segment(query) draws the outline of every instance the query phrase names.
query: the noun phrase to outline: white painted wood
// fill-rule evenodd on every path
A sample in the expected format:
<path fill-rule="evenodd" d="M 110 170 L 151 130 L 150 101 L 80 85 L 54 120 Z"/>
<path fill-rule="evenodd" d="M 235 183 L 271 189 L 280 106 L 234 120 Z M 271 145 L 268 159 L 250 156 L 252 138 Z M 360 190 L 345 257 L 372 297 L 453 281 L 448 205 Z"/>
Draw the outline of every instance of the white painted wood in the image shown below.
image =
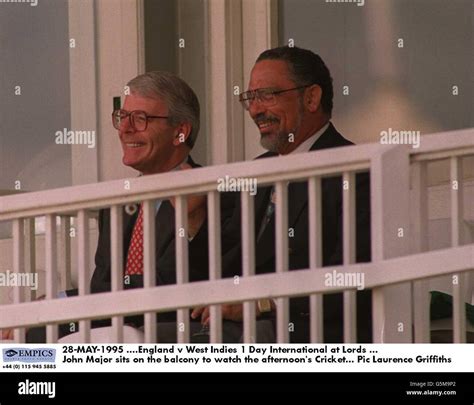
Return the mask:
<path fill-rule="evenodd" d="M 185 194 L 214 191 L 216 182 L 224 170 L 234 177 L 256 177 L 260 185 L 277 182 L 277 266 L 279 270 L 287 269 L 287 250 L 283 253 L 281 247 L 287 247 L 286 210 L 281 203 L 286 204 L 286 192 L 283 186 L 285 181 L 365 169 L 370 165 L 372 177 L 372 235 L 382 235 L 379 239 L 373 238 L 373 264 L 353 264 L 326 269 L 341 272 L 365 272 L 367 288 L 374 288 L 376 319 L 380 328 L 375 330 L 375 339 L 381 341 L 411 341 L 411 330 L 405 334 L 395 331 L 399 314 L 390 313 L 391 309 L 400 311 L 404 325 L 411 325 L 411 291 L 399 290 L 397 284 L 450 274 L 459 274 L 472 270 L 472 246 L 461 246 L 407 256 L 413 236 L 408 232 L 408 161 L 419 152 L 410 148 L 375 145 L 363 145 L 339 150 L 311 152 L 307 159 L 291 156 L 196 170 L 196 174 L 191 178 L 185 173 L 172 173 L 129 180 L 133 191 L 124 192 L 123 181 L 83 186 L 15 196 L 1 197 L 0 220 L 25 218 L 33 213 L 46 216 L 45 248 L 47 300 L 32 304 L 24 303 L 13 304 L 0 320 L 0 327 L 22 327 L 39 323 L 54 323 L 77 319 L 87 319 L 144 312 L 161 311 L 238 301 L 251 301 L 263 296 L 277 299 L 279 310 L 287 296 L 315 294 L 339 290 L 325 287 L 323 272 L 304 270 L 240 278 L 240 288 L 236 289 L 233 280 L 220 280 L 191 285 L 187 284 L 72 298 L 62 301 L 59 307 L 56 300 L 56 235 L 55 218 L 58 213 L 73 213 L 80 209 L 80 251 L 85 258 L 87 225 L 84 221 L 86 210 L 115 204 L 120 205 L 132 201 L 177 195 L 177 221 L 182 224 L 187 218 Z M 187 261 L 187 239 L 185 247 L 177 245 L 177 253 L 186 249 L 186 255 L 178 255 L 178 280 L 184 280 L 187 266 L 179 262 L 180 258 Z M 462 209 L 459 193 L 452 195 L 456 202 L 452 207 L 458 220 L 453 226 L 460 230 Z M 441 134 L 432 136 L 438 138 L 438 150 L 452 147 L 451 139 Z M 463 152 L 469 152 L 471 139 L 466 138 L 463 143 L 455 142 L 456 151 L 464 146 Z M 57 335 L 55 324 L 47 327 L 48 341 L 54 341 Z M 396 231 L 401 223 L 405 233 L 400 239 Z M 85 287 L 83 274 L 79 284 Z M 458 245 L 462 243 L 460 233 L 457 238 Z M 455 307 L 463 301 L 459 298 Z M 437 150 L 433 145 L 430 153 Z"/>
<path fill-rule="evenodd" d="M 123 262 L 123 222 L 122 205 L 115 205 L 110 208 L 111 230 L 110 232 L 111 236 L 111 288 L 113 292 L 120 291 L 123 289 L 123 279 L 124 275 Z M 124 322 L 122 316 L 114 316 L 112 319 L 112 327 L 111 331 L 113 342 L 118 343 L 122 343 L 124 338 L 123 331 Z"/>
<path fill-rule="evenodd" d="M 451 246 L 456 247 L 462 245 L 463 205 L 463 180 L 461 159 L 457 156 L 450 157 L 451 199 Z M 453 343 L 466 343 L 466 326 L 465 303 L 463 289 L 466 281 L 465 274 L 453 274 Z"/>
<path fill-rule="evenodd" d="M 208 99 L 209 117 L 209 126 L 211 157 L 212 164 L 220 164 L 243 159 L 243 117 L 244 113 L 238 102 L 238 96 L 234 94 L 234 86 L 242 87 L 242 10 L 241 0 L 234 1 L 222 0 L 208 0 L 207 4 L 209 33 L 208 51 L 209 61 L 208 71 L 209 95 Z"/>
<path fill-rule="evenodd" d="M 209 260 L 209 280 L 217 280 L 221 278 L 221 250 L 220 207 L 220 194 L 216 191 L 212 191 L 207 194 L 208 217 Z M 222 310 L 220 305 L 210 307 L 210 339 L 211 343 L 222 343 Z"/>
<path fill-rule="evenodd" d="M 124 87 L 128 81 L 135 77 L 143 71 L 143 53 L 141 9 L 137 0 L 117 1 L 100 1 L 95 1 L 94 14 L 97 23 L 95 28 L 96 70 L 96 88 L 99 95 L 97 102 L 97 131 L 100 135 L 98 141 L 98 165 L 99 181 L 106 181 L 136 176 L 136 171 L 122 164 L 123 154 L 116 130 L 112 127 L 111 116 L 113 105 L 113 97 L 120 96 L 124 99 Z M 120 29 L 111 29 L 111 27 L 120 27 Z"/>
<path fill-rule="evenodd" d="M 24 273 L 24 250 L 25 246 L 24 235 L 24 219 L 17 219 L 13 221 L 13 273 Z M 25 292 L 26 286 L 15 286 L 13 292 L 13 300 L 16 305 L 25 301 Z M 14 331 L 14 340 L 18 343 L 25 343 L 25 328 L 16 328 Z"/>
<path fill-rule="evenodd" d="M 244 277 L 252 277 L 255 273 L 255 235 L 254 212 L 254 198 L 247 192 L 241 192 L 241 221 L 242 243 L 242 273 Z M 243 303 L 244 307 L 244 343 L 256 343 L 256 305 L 255 301 L 248 301 Z"/>
<path fill-rule="evenodd" d="M 247 90 L 251 71 L 259 54 L 265 50 L 271 48 L 278 46 L 278 26 L 277 22 L 278 10 L 278 2 L 275 0 L 242 0 L 242 40 L 243 76 L 242 91 Z M 248 113 L 244 113 L 244 120 L 245 160 L 251 160 L 265 151 L 260 145 L 259 141 L 260 137 L 259 131 Z"/>
<path fill-rule="evenodd" d="M 280 180 L 291 180 L 295 178 L 306 178 L 314 175 L 323 176 L 343 171 L 351 171 L 367 169 L 372 156 L 378 153 L 382 145 L 370 144 L 320 151 L 309 152 L 305 160 L 296 155 L 263 159 L 250 162 L 242 162 L 224 166 L 214 166 L 196 169 L 191 177 L 186 171 L 179 171 L 120 180 L 111 181 L 106 183 L 94 184 L 30 193 L 20 196 L 15 195 L 2 197 L 2 206 L 0 210 L 0 220 L 14 219 L 17 214 L 32 216 L 55 212 L 59 213 L 75 211 L 84 208 L 98 208 L 110 205 L 132 203 L 141 199 L 158 198 L 195 193 L 207 192 L 215 189 L 217 179 L 221 178 L 224 171 L 229 177 L 236 177 L 257 178 L 259 185 L 269 184 Z M 128 187 L 124 188 L 125 182 Z"/>
<path fill-rule="evenodd" d="M 144 0 L 136 0 L 137 4 L 137 14 L 136 12 L 137 20 L 137 32 L 138 36 L 137 53 L 138 74 L 145 73 L 146 70 L 145 67 L 145 13 Z"/>
<path fill-rule="evenodd" d="M 371 219 L 372 261 L 376 263 L 394 257 L 410 254 L 409 203 L 409 154 L 412 149 L 405 146 L 397 146 L 395 147 L 387 147 L 378 154 L 373 157 L 371 165 Z M 407 284 L 374 289 L 372 293 L 373 323 L 373 343 L 396 342 L 412 342 L 411 323 L 411 284 Z M 395 272 L 401 272 L 398 268 Z"/>
<path fill-rule="evenodd" d="M 355 262 L 356 254 L 356 219 L 355 215 L 356 191 L 355 172 L 344 172 L 343 176 L 343 264 L 346 266 Z M 343 311 L 344 333 L 344 343 L 357 343 L 356 292 L 349 290 L 343 292 Z"/>
<path fill-rule="evenodd" d="M 46 215 L 45 228 L 45 257 L 46 279 L 46 298 L 49 302 L 57 297 L 57 252 L 56 229 L 56 215 Z M 46 335 L 47 343 L 56 343 L 58 336 L 58 332 L 57 325 L 48 324 L 46 327 Z"/>
<path fill-rule="evenodd" d="M 321 182 L 320 178 L 312 177 L 308 179 L 308 195 L 309 217 L 309 243 L 310 269 L 320 268 L 322 264 L 322 220 L 321 197 Z M 312 343 L 322 343 L 324 339 L 323 310 L 323 298 L 321 294 L 314 294 L 310 296 L 310 339 Z"/>
<path fill-rule="evenodd" d="M 78 213 L 77 223 L 78 229 L 78 278 L 79 296 L 90 294 L 90 271 L 88 263 L 89 263 L 89 219 L 87 211 L 81 209 Z M 81 319 L 79 322 L 79 333 L 82 341 L 86 343 L 90 342 L 90 321 Z"/>
<path fill-rule="evenodd" d="M 288 255 L 288 194 L 287 183 L 279 181 L 275 185 L 276 202 L 275 211 L 275 228 L 276 270 L 277 273 L 284 273 L 288 271 L 289 260 Z M 289 330 L 291 326 L 289 322 L 289 299 L 280 297 L 276 299 L 277 323 L 276 330 L 278 343 L 289 343 Z"/>
<path fill-rule="evenodd" d="M 412 243 L 415 252 L 424 252 L 429 249 L 428 242 L 428 200 L 427 177 L 427 166 L 424 161 L 412 163 L 413 178 L 412 187 L 412 200 L 414 208 L 410 211 L 412 214 L 411 222 L 413 226 L 412 239 Z M 430 343 L 430 300 L 429 283 L 427 280 L 417 281 L 412 283 L 412 300 L 413 304 L 412 308 L 412 312 L 414 328 L 414 341 L 417 343 Z"/>
<path fill-rule="evenodd" d="M 60 216 L 60 225 L 58 259 L 59 270 L 61 275 L 60 281 L 61 283 L 61 291 L 65 291 L 71 288 L 71 239 L 70 235 L 71 219 L 69 216 Z"/>
<path fill-rule="evenodd" d="M 85 145 L 71 145 L 72 184 L 76 185 L 81 184 L 93 183 L 98 181 L 98 157 L 97 106 L 96 49 L 96 30 L 94 0 L 85 0 L 79 1 L 69 0 L 69 39 L 74 41 L 75 47 L 69 46 L 69 57 L 71 120 L 71 131 L 95 131 L 95 147 L 91 148 Z"/>
<path fill-rule="evenodd" d="M 252 300 L 259 296 L 278 297 L 297 295 L 306 295 L 323 292 L 328 293 L 340 291 L 342 287 L 329 287 L 325 285 L 324 272 L 308 270 L 295 270 L 290 272 L 269 273 L 240 279 L 240 288 L 236 289 L 232 279 L 225 279 L 156 287 L 149 289 L 135 289 L 113 293 L 104 293 L 64 299 L 59 307 L 56 300 L 45 300 L 32 303 L 12 304 L 0 319 L 0 329 L 51 322 L 65 322 L 71 319 L 83 319 L 102 318 L 116 314 L 125 315 L 156 310 L 163 312 L 182 307 L 194 307 L 202 305 L 214 305 L 219 303 Z M 327 272 L 338 271 L 342 273 L 365 272 L 366 288 L 374 288 L 419 279 L 439 276 L 445 274 L 465 272 L 471 270 L 472 262 L 472 245 L 453 248 L 389 259 L 378 263 L 360 263 L 351 265 L 346 268 L 340 266 L 326 267 Z"/>
<path fill-rule="evenodd" d="M 176 233 L 175 237 L 176 241 L 176 260 L 177 284 L 181 286 L 187 285 L 189 281 L 188 235 L 187 199 L 180 196 L 175 198 L 175 223 Z M 190 330 L 189 321 L 189 308 L 180 308 L 177 312 L 177 329 L 178 343 L 188 343 L 189 341 Z"/>
<path fill-rule="evenodd" d="M 36 272 L 36 249 L 35 226 L 35 218 L 29 218 L 25 220 L 25 272 L 33 274 L 37 273 Z M 37 291 L 32 289 L 28 289 L 25 296 L 26 301 L 31 301 L 35 300 L 37 295 Z M 2 254 L 0 251 L 0 256 Z"/>
<path fill-rule="evenodd" d="M 154 200 L 148 200 L 143 202 L 144 248 L 144 267 L 143 284 L 144 288 L 150 288 L 156 285 L 156 241 L 155 224 L 156 208 Z M 157 330 L 156 313 L 154 312 L 144 313 L 144 325 L 145 343 L 152 343 L 156 342 Z"/>

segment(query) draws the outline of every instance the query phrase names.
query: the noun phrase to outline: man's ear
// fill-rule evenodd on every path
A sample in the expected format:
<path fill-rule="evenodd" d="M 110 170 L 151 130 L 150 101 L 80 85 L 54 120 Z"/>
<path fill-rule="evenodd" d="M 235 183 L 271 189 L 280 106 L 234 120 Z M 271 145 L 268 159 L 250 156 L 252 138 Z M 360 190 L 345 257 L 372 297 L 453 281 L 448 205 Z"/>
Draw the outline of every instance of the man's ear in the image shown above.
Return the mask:
<path fill-rule="evenodd" d="M 178 146 L 186 142 L 191 133 L 192 127 L 190 123 L 187 122 L 179 124 L 175 131 L 175 136 L 173 140 L 173 144 L 174 146 Z"/>
<path fill-rule="evenodd" d="M 315 84 L 311 86 L 306 90 L 305 95 L 305 105 L 308 110 L 313 113 L 317 111 L 320 105 L 321 101 L 322 94 L 322 90 L 320 86 Z"/>

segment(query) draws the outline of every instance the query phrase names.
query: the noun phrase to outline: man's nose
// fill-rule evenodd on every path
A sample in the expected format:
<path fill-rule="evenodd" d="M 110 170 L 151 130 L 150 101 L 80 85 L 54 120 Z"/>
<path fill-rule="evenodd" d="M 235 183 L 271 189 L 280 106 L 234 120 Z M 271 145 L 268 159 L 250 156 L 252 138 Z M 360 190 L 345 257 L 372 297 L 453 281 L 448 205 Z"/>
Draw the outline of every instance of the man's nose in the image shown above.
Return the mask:
<path fill-rule="evenodd" d="M 265 108 L 261 102 L 256 98 L 252 100 L 250 100 L 249 106 L 249 110 L 248 108 L 249 113 L 253 120 L 254 118 L 260 114 L 264 113 L 265 112 Z"/>
<path fill-rule="evenodd" d="M 131 117 L 130 115 L 120 120 L 120 127 L 119 131 L 124 133 L 133 132 L 135 131 L 131 123 Z"/>

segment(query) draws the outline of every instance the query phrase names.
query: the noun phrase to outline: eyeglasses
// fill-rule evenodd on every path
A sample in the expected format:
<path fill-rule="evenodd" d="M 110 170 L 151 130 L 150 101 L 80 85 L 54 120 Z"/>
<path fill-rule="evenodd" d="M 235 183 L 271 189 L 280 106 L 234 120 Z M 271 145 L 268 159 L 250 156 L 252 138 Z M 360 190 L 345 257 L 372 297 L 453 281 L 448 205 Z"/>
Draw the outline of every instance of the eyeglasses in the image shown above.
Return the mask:
<path fill-rule="evenodd" d="M 286 92 L 300 89 L 305 88 L 312 85 L 305 85 L 297 87 L 283 90 L 273 90 L 269 88 L 262 88 L 248 91 L 244 92 L 239 95 L 239 100 L 244 108 L 248 111 L 252 102 L 257 101 L 261 104 L 266 107 L 272 106 L 276 104 L 276 95 Z"/>
<path fill-rule="evenodd" d="M 113 125 L 117 130 L 121 130 L 121 124 L 123 119 L 130 118 L 130 124 L 135 131 L 139 132 L 147 130 L 148 120 L 150 119 L 161 118 L 165 119 L 170 117 L 166 116 L 155 116 L 149 115 L 145 112 L 140 110 L 136 110 L 129 112 L 122 109 L 118 109 L 113 111 L 112 116 L 112 121 Z"/>

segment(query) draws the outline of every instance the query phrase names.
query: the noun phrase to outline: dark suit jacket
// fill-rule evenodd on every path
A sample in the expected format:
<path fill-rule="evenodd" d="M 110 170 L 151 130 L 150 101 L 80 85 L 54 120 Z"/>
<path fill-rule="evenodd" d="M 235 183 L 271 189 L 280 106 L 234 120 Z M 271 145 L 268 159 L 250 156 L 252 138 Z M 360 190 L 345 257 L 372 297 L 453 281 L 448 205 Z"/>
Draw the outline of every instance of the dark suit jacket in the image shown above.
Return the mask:
<path fill-rule="evenodd" d="M 163 200 L 156 215 L 155 225 L 156 235 L 155 239 L 156 247 L 156 285 L 166 285 L 176 283 L 175 236 L 175 211 L 169 200 Z M 95 293 L 111 291 L 111 282 L 110 209 L 104 209 L 99 212 L 99 237 L 95 260 L 96 265 L 91 282 L 91 293 Z M 207 220 L 199 231 L 188 245 L 189 263 L 189 281 L 208 280 L 208 245 Z M 135 222 L 138 216 L 138 211 L 133 215 L 129 215 L 123 210 L 123 246 L 124 258 L 123 265 L 125 270 L 128 250 Z M 129 283 L 124 284 L 124 289 L 143 287 L 143 275 L 133 275 L 129 277 Z M 175 312 L 158 313 L 158 321 L 175 321 Z M 139 327 L 143 322 L 141 316 L 127 317 L 126 322 Z M 228 215 L 229 205 L 225 202 L 221 202 L 221 214 L 224 219 Z M 187 162 L 193 167 L 200 167 L 189 157 Z M 67 295 L 76 295 L 78 290 L 70 290 Z M 96 326 L 103 326 L 103 323 L 96 322 Z"/>
<path fill-rule="evenodd" d="M 342 264 L 342 176 L 322 179 L 322 234 L 323 266 Z M 293 229 L 293 237 L 289 237 L 289 270 L 309 268 L 308 205 L 307 182 L 294 182 L 289 184 L 288 195 L 288 227 Z M 356 256 L 357 262 L 370 261 L 370 184 L 368 173 L 356 174 L 356 205 L 357 229 Z M 223 227 L 223 268 L 225 277 L 231 277 L 241 273 L 240 220 L 240 206 L 237 200 L 233 216 Z M 324 332 L 326 342 L 342 342 L 342 294 L 324 294 Z M 256 244 L 256 274 L 275 272 L 275 226 L 274 215 Z M 294 332 L 289 335 L 293 342 L 309 342 L 309 301 L 307 297 L 290 299 L 290 313 L 291 321 L 294 325 Z M 363 342 L 371 342 L 371 308 L 370 291 L 358 292 L 358 341 Z M 311 151 L 343 146 L 352 145 L 330 124 L 328 128 L 311 147 Z M 255 200 L 255 229 L 257 237 L 270 197 L 271 187 L 259 187 Z M 276 155 L 269 152 L 257 157 L 262 159 Z"/>
<path fill-rule="evenodd" d="M 174 209 L 168 200 L 163 200 L 157 213 L 155 222 L 156 230 L 156 285 L 174 284 L 176 280 L 175 239 L 175 220 Z M 95 258 L 96 265 L 91 282 L 91 293 L 107 292 L 111 290 L 111 282 L 110 209 L 104 209 L 99 212 L 99 238 Z M 207 221 L 203 225 L 188 246 L 189 260 L 189 281 L 204 280 L 208 278 L 208 244 Z M 129 215 L 123 210 L 123 249 L 124 255 L 123 268 L 125 269 L 127 254 L 134 225 L 138 215 L 138 211 L 133 215 Z M 27 343 L 42 343 L 46 341 L 46 332 L 44 326 L 28 329 L 27 338 Z M 224 219 L 229 216 L 234 204 L 229 195 L 224 193 L 221 197 L 221 215 Z M 124 289 L 143 287 L 143 275 L 131 275 L 129 284 L 124 284 Z M 125 322 L 138 327 L 143 324 L 143 315 L 125 317 Z M 157 316 L 158 321 L 174 321 L 177 313 L 173 312 L 161 313 Z M 60 324 L 59 329 L 59 338 L 71 333 L 70 324 Z M 101 327 L 110 325 L 110 319 L 92 321 L 92 327 Z M 77 288 L 66 292 L 68 296 L 76 296 L 78 292 Z M 194 168 L 199 166 L 189 156 L 188 163 Z"/>

